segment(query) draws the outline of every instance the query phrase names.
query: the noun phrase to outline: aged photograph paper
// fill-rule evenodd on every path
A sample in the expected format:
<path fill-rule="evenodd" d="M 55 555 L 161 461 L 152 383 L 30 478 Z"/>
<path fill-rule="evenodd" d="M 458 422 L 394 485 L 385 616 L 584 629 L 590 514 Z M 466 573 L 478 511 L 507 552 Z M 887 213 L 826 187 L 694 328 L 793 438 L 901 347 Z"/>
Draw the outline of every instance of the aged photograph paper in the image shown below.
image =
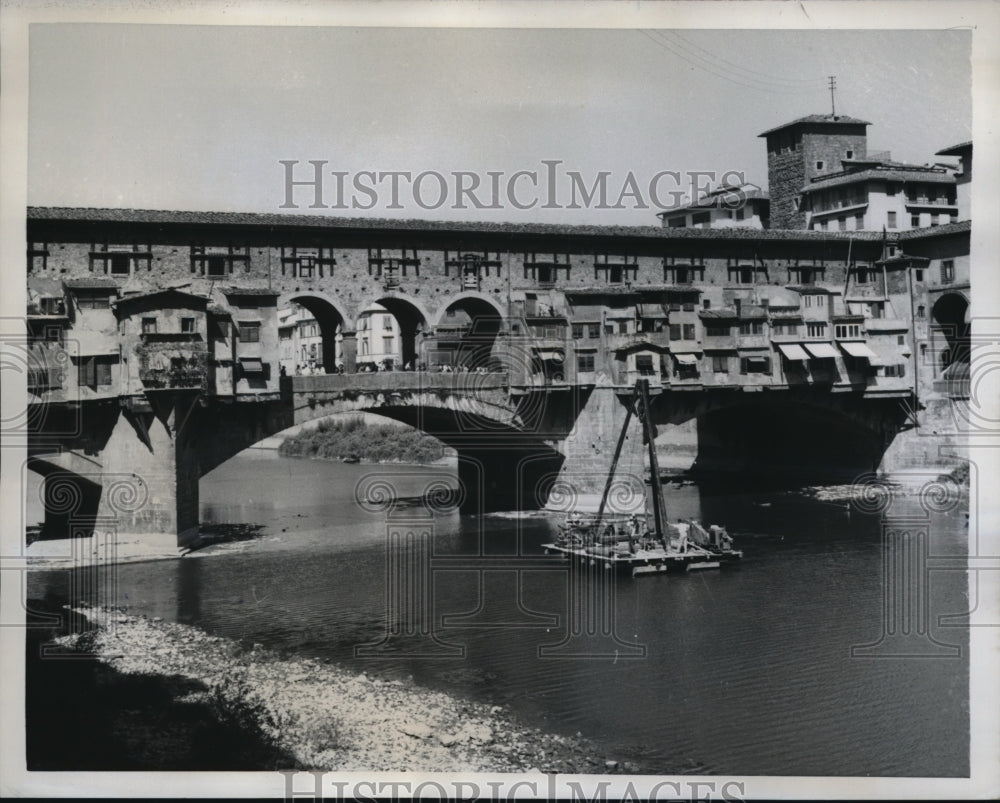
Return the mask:
<path fill-rule="evenodd" d="M 213 796 L 749 800 L 770 797 L 993 797 L 998 791 L 996 696 L 998 525 L 994 500 L 1000 408 L 996 206 L 999 13 L 991 4 L 815 3 L 579 4 L 579 22 L 537 4 L 391 6 L 45 5 L 6 3 L 3 24 L 3 562 L 3 793 L 12 795 Z"/>

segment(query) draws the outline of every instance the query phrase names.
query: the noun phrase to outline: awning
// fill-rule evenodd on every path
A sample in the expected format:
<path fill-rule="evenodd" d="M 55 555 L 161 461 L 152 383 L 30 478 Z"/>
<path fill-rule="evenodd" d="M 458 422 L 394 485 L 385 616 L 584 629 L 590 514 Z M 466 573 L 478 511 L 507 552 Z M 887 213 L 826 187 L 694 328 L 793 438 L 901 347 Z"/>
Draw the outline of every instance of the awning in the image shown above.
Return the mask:
<path fill-rule="evenodd" d="M 809 359 L 809 356 L 805 350 L 800 346 L 796 344 L 778 344 L 778 348 L 786 359 L 791 360 L 800 360 L 804 361 Z"/>
<path fill-rule="evenodd" d="M 241 367 L 244 373 L 263 373 L 264 370 L 262 360 L 258 358 L 242 358 L 240 361 Z"/>
<path fill-rule="evenodd" d="M 828 343 L 804 343 L 806 349 L 813 357 L 823 359 L 830 359 L 838 357 L 838 353 L 834 347 Z"/>
<path fill-rule="evenodd" d="M 544 361 L 561 361 L 565 358 L 563 352 L 555 350 L 540 350 L 536 352 L 538 358 Z"/>
<path fill-rule="evenodd" d="M 639 304 L 639 317 L 644 318 L 666 319 L 667 315 L 662 306 L 657 304 Z"/>
<path fill-rule="evenodd" d="M 693 365 L 697 364 L 698 360 L 696 356 L 692 354 L 673 354 L 677 362 L 683 365 Z"/>
<path fill-rule="evenodd" d="M 839 342 L 840 347 L 853 357 L 866 359 L 870 361 L 874 358 L 877 359 L 877 355 L 864 343 L 856 342 Z"/>

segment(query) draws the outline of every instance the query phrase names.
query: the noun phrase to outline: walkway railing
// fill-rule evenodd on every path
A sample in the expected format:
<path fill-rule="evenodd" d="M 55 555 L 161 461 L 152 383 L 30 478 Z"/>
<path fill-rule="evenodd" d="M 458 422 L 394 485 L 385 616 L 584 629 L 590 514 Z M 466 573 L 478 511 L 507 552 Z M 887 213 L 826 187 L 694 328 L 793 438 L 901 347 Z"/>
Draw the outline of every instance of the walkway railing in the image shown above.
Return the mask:
<path fill-rule="evenodd" d="M 334 374 L 286 377 L 282 380 L 283 388 L 287 385 L 293 393 L 342 391 L 346 390 L 367 391 L 425 390 L 471 391 L 492 388 L 507 388 L 509 381 L 507 372 L 494 372 L 483 374 L 469 373 L 413 372 L 376 372 L 372 373 Z"/>

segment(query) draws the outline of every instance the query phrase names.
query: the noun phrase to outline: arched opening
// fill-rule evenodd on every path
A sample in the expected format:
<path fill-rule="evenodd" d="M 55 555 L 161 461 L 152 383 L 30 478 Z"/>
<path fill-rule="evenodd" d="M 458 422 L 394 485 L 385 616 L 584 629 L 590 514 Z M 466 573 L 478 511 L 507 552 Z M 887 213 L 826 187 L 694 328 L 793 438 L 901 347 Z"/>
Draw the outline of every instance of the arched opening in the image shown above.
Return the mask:
<path fill-rule="evenodd" d="M 381 363 L 384 368 L 391 370 L 415 365 L 421 350 L 421 345 L 428 328 L 426 318 L 415 305 L 403 299 L 389 296 L 381 298 L 362 310 L 357 325 L 358 349 L 357 361 L 360 368 L 366 365 L 377 367 Z"/>
<path fill-rule="evenodd" d="M 935 357 L 935 376 L 940 376 L 957 371 L 967 370 L 970 359 L 970 333 L 969 304 L 965 297 L 957 293 L 947 293 L 937 300 L 932 309 L 932 346 Z M 952 366 L 957 366 L 949 371 Z"/>
<path fill-rule="evenodd" d="M 431 368 L 441 365 L 472 369 L 483 368 L 489 370 L 497 368 L 500 364 L 493 355 L 494 346 L 502 325 L 502 316 L 495 306 L 484 299 L 469 296 L 457 299 L 446 307 L 434 331 L 434 338 L 427 343 L 425 362 Z"/>
<path fill-rule="evenodd" d="M 858 405 L 845 410 L 788 399 L 780 402 L 772 399 L 768 402 L 758 401 L 737 403 L 699 415 L 697 419 L 697 459 L 692 470 L 697 473 L 739 474 L 748 480 L 783 479 L 794 483 L 850 480 L 862 473 L 875 471 L 905 416 L 901 407 L 890 400 L 878 404 Z"/>
<path fill-rule="evenodd" d="M 323 298 L 312 295 L 294 295 L 287 299 L 287 304 L 278 310 L 280 363 L 286 375 L 321 373 L 336 373 L 338 365 L 343 362 L 342 341 L 343 317 L 333 304 Z"/>

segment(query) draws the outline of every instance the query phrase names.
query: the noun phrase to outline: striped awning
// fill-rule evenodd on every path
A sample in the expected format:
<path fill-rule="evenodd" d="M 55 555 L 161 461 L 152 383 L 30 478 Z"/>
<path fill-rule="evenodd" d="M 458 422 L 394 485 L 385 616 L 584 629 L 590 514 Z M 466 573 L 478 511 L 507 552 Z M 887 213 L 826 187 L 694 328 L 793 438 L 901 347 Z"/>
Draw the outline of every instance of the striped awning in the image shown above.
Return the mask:
<path fill-rule="evenodd" d="M 264 369 L 262 360 L 258 358 L 241 358 L 240 363 L 242 369 L 244 373 L 263 373 Z"/>
<path fill-rule="evenodd" d="M 804 343 L 805 348 L 814 358 L 823 359 L 832 359 L 837 357 L 838 353 L 834 347 L 828 343 Z"/>
<path fill-rule="evenodd" d="M 673 355 L 679 364 L 686 365 L 696 365 L 699 359 L 693 354 L 683 353 Z"/>
<path fill-rule="evenodd" d="M 639 304 L 639 317 L 644 318 L 665 319 L 667 318 L 667 314 L 662 306 L 658 304 Z"/>
<path fill-rule="evenodd" d="M 778 344 L 779 349 L 785 358 L 789 360 L 804 361 L 809 359 L 808 353 L 800 346 L 796 344 Z"/>

